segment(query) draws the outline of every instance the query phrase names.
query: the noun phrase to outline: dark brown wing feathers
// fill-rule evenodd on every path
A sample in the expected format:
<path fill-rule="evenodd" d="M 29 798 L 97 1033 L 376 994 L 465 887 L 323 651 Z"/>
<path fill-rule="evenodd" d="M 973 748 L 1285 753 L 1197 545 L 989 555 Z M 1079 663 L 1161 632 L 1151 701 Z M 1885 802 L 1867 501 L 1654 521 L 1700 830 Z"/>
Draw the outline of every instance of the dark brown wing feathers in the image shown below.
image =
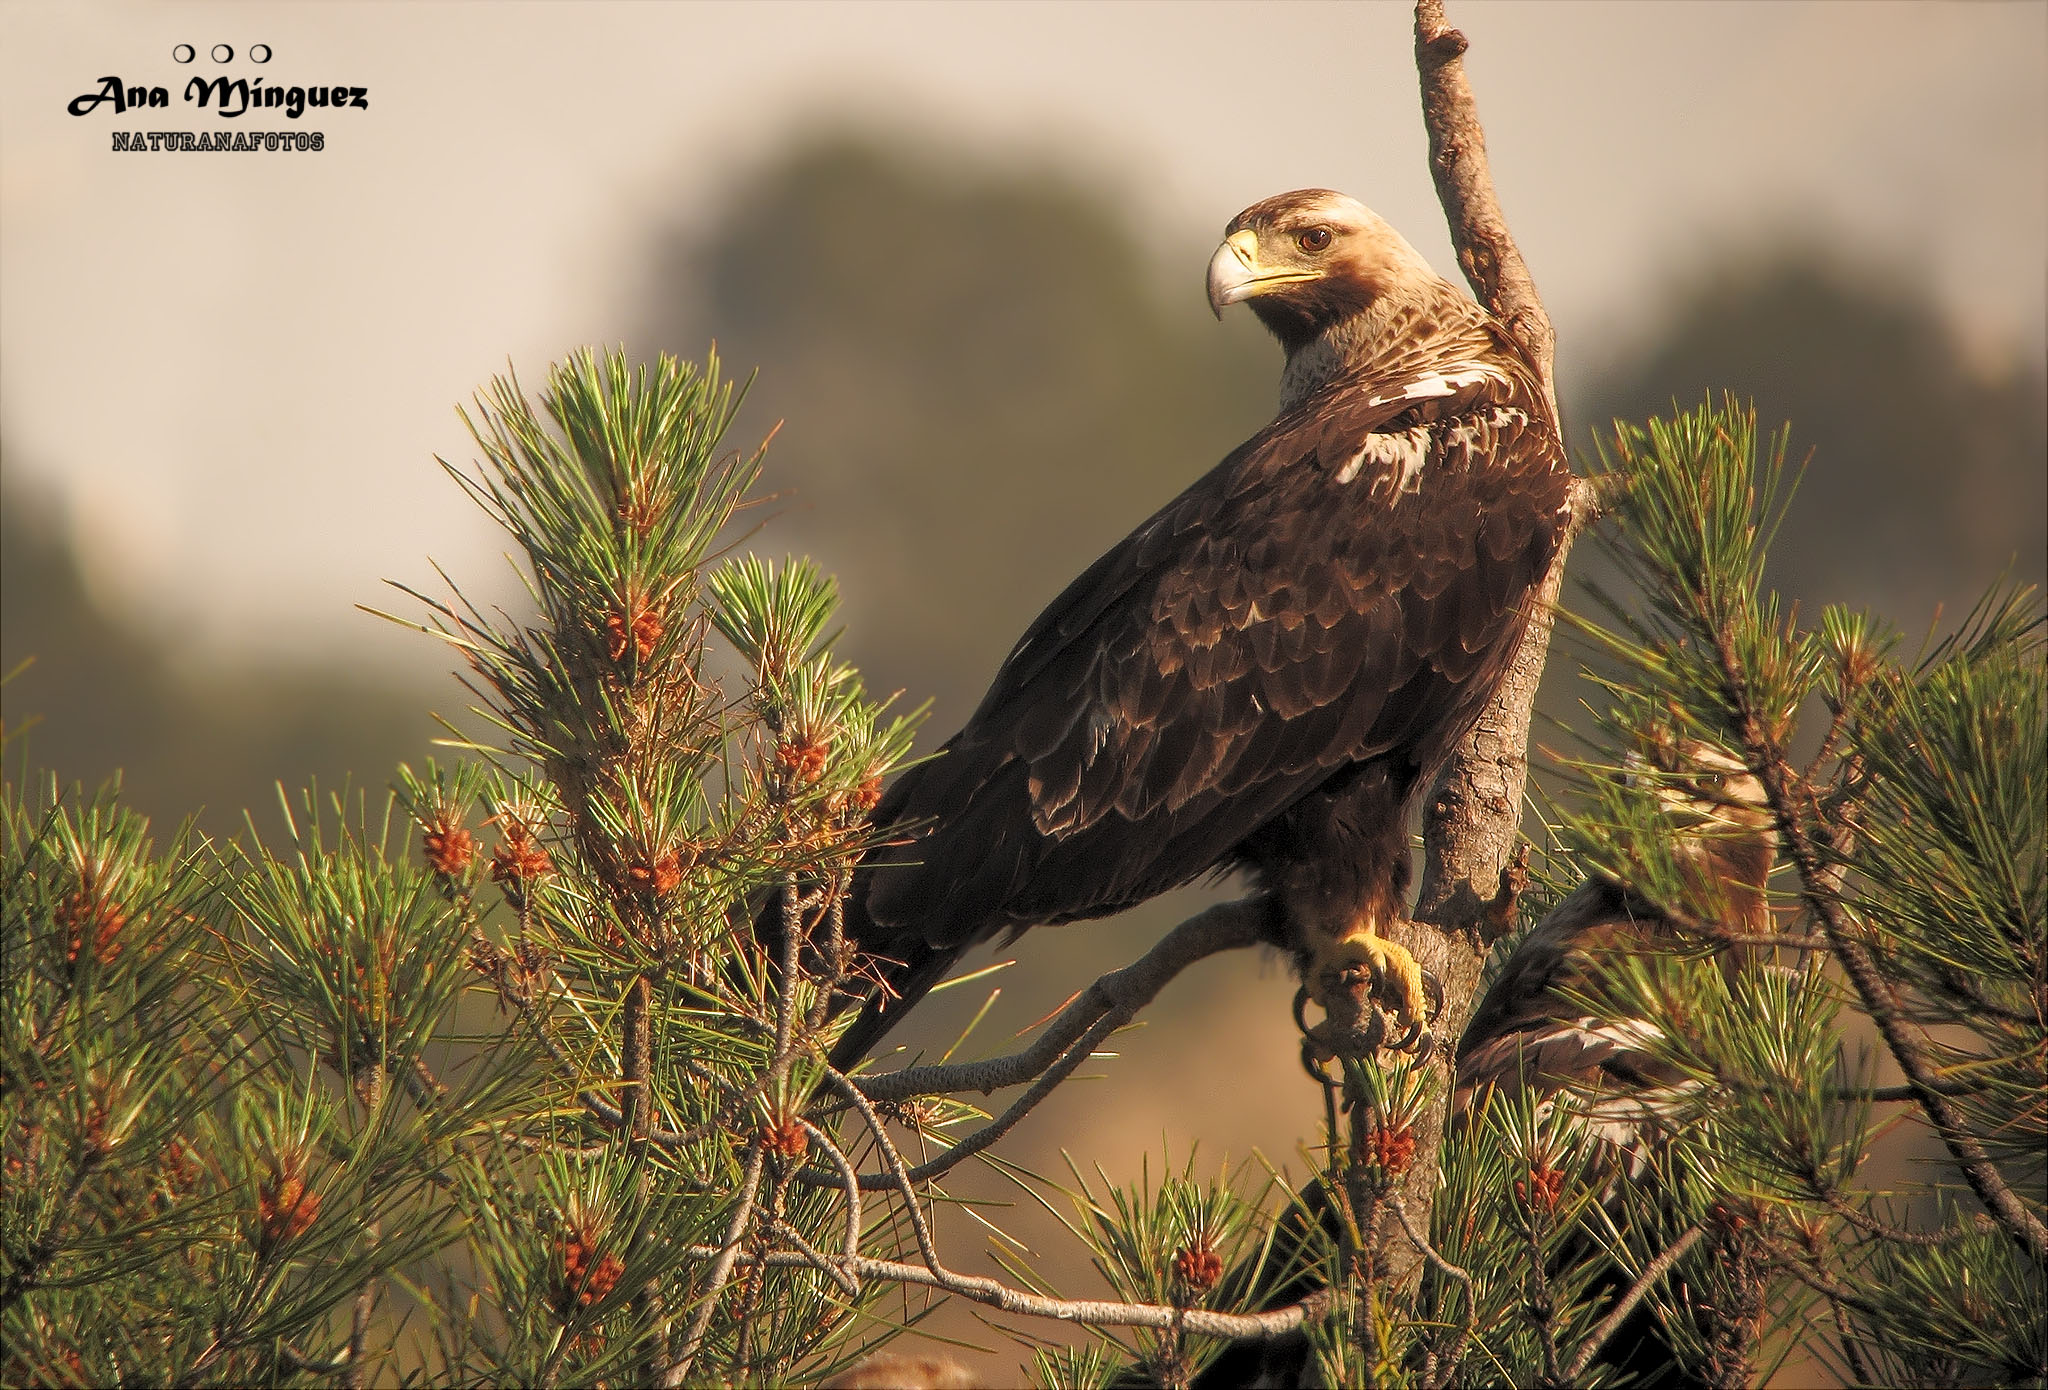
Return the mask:
<path fill-rule="evenodd" d="M 877 858 L 866 901 L 871 948 L 963 946 L 1006 928 L 1104 915 L 1191 880 L 1220 863 L 1254 830 L 1343 767 L 1394 752 L 1418 765 L 1436 761 L 1503 659 L 1518 625 L 1509 620 L 1555 548 L 1566 478 L 1524 373 L 1497 365 L 1448 394 L 1404 400 L 1398 379 L 1338 383 L 1281 417 L 1112 549 L 1055 600 L 1014 649 L 976 713 L 940 757 L 901 778 L 880 813 L 934 824 L 924 840 Z"/>

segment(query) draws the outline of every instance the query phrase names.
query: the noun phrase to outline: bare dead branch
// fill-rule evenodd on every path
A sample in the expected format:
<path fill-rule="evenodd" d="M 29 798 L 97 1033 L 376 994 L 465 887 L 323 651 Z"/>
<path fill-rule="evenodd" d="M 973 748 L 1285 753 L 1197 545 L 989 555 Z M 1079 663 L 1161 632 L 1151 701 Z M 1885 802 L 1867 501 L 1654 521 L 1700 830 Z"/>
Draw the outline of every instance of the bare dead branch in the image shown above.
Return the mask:
<path fill-rule="evenodd" d="M 1180 973 L 1203 958 L 1221 951 L 1262 944 L 1260 929 L 1267 913 L 1264 898 L 1248 898 L 1210 907 L 1176 926 L 1139 960 L 1099 978 L 1068 1005 L 1028 1048 L 1009 1056 L 974 1062 L 912 1067 L 879 1075 L 856 1078 L 854 1084 L 873 1101 L 901 1101 L 921 1096 L 976 1091 L 985 1094 L 1040 1077 L 1107 1016 L 1118 1013 L 1127 1022 Z"/>
<path fill-rule="evenodd" d="M 1161 1305 L 1097 1300 L 1066 1300 L 1032 1294 L 987 1278 L 865 1256 L 851 1258 L 821 1257 L 857 1280 L 877 1279 L 934 1288 L 1012 1315 L 1040 1317 L 1089 1326 L 1179 1330 L 1225 1340 L 1267 1340 L 1289 1334 L 1327 1315 L 1332 1295 L 1323 1290 L 1295 1304 L 1261 1313 L 1231 1314 Z M 765 1266 L 787 1268 L 816 1268 L 811 1257 L 799 1251 L 772 1251 L 763 1256 Z M 720 1247 L 694 1244 L 684 1248 L 689 1258 L 715 1260 Z"/>
<path fill-rule="evenodd" d="M 906 1173 L 912 1183 L 928 1182 L 994 1144 L 1057 1089 L 1105 1040 L 1123 1027 L 1188 965 L 1218 951 L 1259 944 L 1267 907 L 1263 898 L 1251 897 L 1213 906 L 1182 923 L 1141 959 L 1100 979 L 1062 1013 L 1039 1043 L 1022 1053 L 986 1062 L 911 1068 L 858 1082 L 842 1078 L 865 1112 L 870 1098 L 890 1099 L 1007 1085 L 1035 1076 L 1036 1082 L 997 1118 Z M 884 1190 L 897 1184 L 891 1174 L 862 1174 L 859 1181 L 863 1190 Z M 831 1181 L 822 1171 L 807 1167 L 796 1179 L 814 1184 Z"/>
<path fill-rule="evenodd" d="M 1544 669 L 1567 556 L 1577 531 L 1597 515 L 1598 496 L 1584 480 L 1573 480 L 1569 522 L 1548 572 L 1530 597 L 1527 625 L 1504 678 L 1437 777 L 1425 800 L 1423 869 L 1414 915 L 1418 926 L 1395 935 L 1441 983 L 1446 1006 L 1436 1028 L 1453 1039 L 1462 1031 L 1476 996 L 1486 951 L 1488 926 L 1504 915 L 1492 907 L 1502 896 L 1519 832 L 1535 699 Z M 1461 268 L 1479 301 L 1501 322 L 1537 371 L 1562 446 L 1553 373 L 1554 331 L 1494 193 L 1478 111 L 1461 61 L 1469 43 L 1445 18 L 1443 0 L 1416 0 L 1415 53 L 1433 178 Z M 1427 1228 L 1447 1116 L 1447 1102 L 1421 1116 L 1412 1128 L 1418 1151 L 1399 1188 L 1421 1227 Z M 1419 1273 L 1420 1258 L 1399 1244 L 1388 1252 L 1391 1275 L 1399 1282 Z M 1450 1048 L 1429 1063 L 1439 1072 L 1443 1097 L 1453 1094 Z"/>
<path fill-rule="evenodd" d="M 1442 0 L 1416 0 L 1416 58 L 1429 143 L 1431 173 L 1448 222 L 1459 263 L 1480 300 L 1508 330 L 1540 374 L 1555 420 L 1557 411 L 1553 385 L 1554 332 L 1531 275 L 1510 232 L 1493 188 L 1483 129 L 1461 59 L 1470 46 L 1463 33 L 1449 25 Z"/>
<path fill-rule="evenodd" d="M 860 1090 L 840 1072 L 827 1068 L 827 1079 L 863 1117 L 889 1169 L 889 1180 L 903 1198 L 924 1266 L 865 1258 L 841 1259 L 838 1264 L 856 1277 L 879 1278 L 934 1287 L 1008 1313 L 1049 1318 L 1098 1326 L 1124 1326 L 1181 1330 L 1221 1338 L 1270 1338 L 1292 1331 L 1327 1311 L 1330 1295 L 1325 1291 L 1284 1309 L 1258 1314 L 1236 1315 L 1158 1305 L 1052 1299 L 1012 1288 L 993 1279 L 959 1274 L 946 1268 L 939 1258 L 915 1190 L 913 1174 L 886 1133 L 883 1120 Z"/>

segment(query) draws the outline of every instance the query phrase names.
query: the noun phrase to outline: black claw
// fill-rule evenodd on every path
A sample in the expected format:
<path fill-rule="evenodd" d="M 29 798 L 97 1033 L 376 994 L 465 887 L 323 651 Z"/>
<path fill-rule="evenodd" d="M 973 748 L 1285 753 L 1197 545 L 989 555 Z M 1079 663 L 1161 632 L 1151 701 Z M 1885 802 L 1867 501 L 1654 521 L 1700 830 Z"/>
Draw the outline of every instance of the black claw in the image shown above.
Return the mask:
<path fill-rule="evenodd" d="M 1324 1063 L 1316 1054 L 1316 1045 L 1314 1039 L 1304 1036 L 1300 1051 L 1300 1061 L 1303 1069 L 1310 1078 L 1326 1088 L 1333 1088 L 1336 1084 L 1324 1069 Z"/>
<path fill-rule="evenodd" d="M 1427 1020 L 1433 1022 L 1442 1015 L 1445 1007 L 1445 994 L 1441 981 L 1431 972 L 1424 970 L 1421 977 L 1426 1001 L 1425 1006 Z"/>
<path fill-rule="evenodd" d="M 1435 1035 L 1425 1027 L 1421 1032 L 1415 1047 L 1415 1060 L 1417 1064 L 1427 1063 L 1433 1055 L 1436 1048 L 1436 1042 Z"/>
<path fill-rule="evenodd" d="M 1405 1051 L 1417 1042 L 1418 1038 L 1430 1037 L 1422 1022 L 1418 1020 L 1411 1023 L 1409 1030 L 1400 1040 L 1386 1045 L 1390 1050 Z"/>

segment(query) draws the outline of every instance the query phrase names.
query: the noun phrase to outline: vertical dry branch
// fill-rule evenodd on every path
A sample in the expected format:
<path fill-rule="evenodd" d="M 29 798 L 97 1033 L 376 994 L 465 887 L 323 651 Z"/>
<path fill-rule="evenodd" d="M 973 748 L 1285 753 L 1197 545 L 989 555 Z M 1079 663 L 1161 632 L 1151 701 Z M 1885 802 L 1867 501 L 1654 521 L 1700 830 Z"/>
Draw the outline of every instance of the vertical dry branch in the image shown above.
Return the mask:
<path fill-rule="evenodd" d="M 1554 611 L 1573 534 L 1592 514 L 1590 490 L 1581 481 L 1572 488 L 1571 522 L 1548 572 L 1533 595 L 1530 621 L 1503 682 L 1447 763 L 1425 801 L 1423 873 L 1412 925 L 1396 935 L 1443 985 L 1446 1005 L 1435 1031 L 1444 1042 L 1431 1061 L 1447 1098 L 1453 1079 L 1453 1046 L 1470 1014 L 1487 948 L 1512 917 L 1511 866 L 1519 830 L 1530 724 L 1550 642 Z M 1480 302 L 1504 325 L 1537 370 L 1555 423 L 1554 330 L 1493 191 L 1483 131 L 1461 60 L 1469 41 L 1445 19 L 1443 0 L 1416 0 L 1416 57 L 1432 174 L 1461 267 Z M 1447 1108 L 1436 1105 L 1414 1128 L 1416 1155 L 1398 1190 L 1420 1228 L 1427 1229 Z M 1402 1280 L 1419 1271 L 1424 1257 L 1412 1242 L 1396 1239 L 1389 1250 L 1390 1273 Z"/>
<path fill-rule="evenodd" d="M 1462 61 L 1469 40 L 1446 20 L 1442 0 L 1416 0 L 1416 58 L 1430 153 L 1430 168 L 1461 267 L 1479 300 L 1503 323 L 1536 368 L 1556 418 L 1556 401 L 1553 380 L 1554 332 L 1531 275 L 1512 236 L 1493 190 L 1483 131 Z"/>

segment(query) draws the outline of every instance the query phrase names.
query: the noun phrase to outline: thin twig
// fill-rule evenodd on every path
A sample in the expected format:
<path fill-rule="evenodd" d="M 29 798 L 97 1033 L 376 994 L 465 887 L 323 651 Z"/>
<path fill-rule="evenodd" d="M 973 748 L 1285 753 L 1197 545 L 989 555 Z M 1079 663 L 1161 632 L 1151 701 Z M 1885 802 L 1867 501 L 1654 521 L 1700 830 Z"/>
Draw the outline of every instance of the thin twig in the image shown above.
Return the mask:
<path fill-rule="evenodd" d="M 914 1181 L 893 1141 L 889 1138 L 883 1121 L 870 1102 L 844 1074 L 828 1066 L 826 1070 L 827 1081 L 844 1096 L 860 1115 L 888 1169 L 887 1182 L 895 1187 L 906 1203 L 906 1213 L 921 1255 L 934 1270 L 940 1267 L 927 1219 L 915 1191 Z"/>
<path fill-rule="evenodd" d="M 286 1342 L 279 1347 L 279 1359 L 290 1369 L 306 1374 L 319 1375 L 331 1375 L 342 1371 L 351 1364 L 351 1350 L 346 1346 L 334 1356 L 323 1360 L 313 1360 Z"/>
<path fill-rule="evenodd" d="M 1446 1382 L 1439 1381 L 1435 1373 L 1439 1363 L 1448 1372 L 1455 1371 L 1476 1328 L 1476 1300 L 1472 1277 L 1465 1269 L 1451 1263 L 1414 1228 L 1398 1190 L 1390 1189 L 1388 1194 L 1396 1218 L 1403 1232 L 1427 1261 L 1441 1273 L 1459 1282 L 1464 1288 L 1464 1310 L 1458 1334 L 1451 1347 L 1440 1356 L 1434 1349 L 1426 1354 L 1423 1381 L 1432 1390 Z"/>
<path fill-rule="evenodd" d="M 683 1346 L 661 1378 L 660 1385 L 675 1388 L 686 1383 L 725 1285 L 739 1254 L 747 1227 L 752 1218 L 766 1155 L 765 1145 L 758 1136 L 749 1146 L 746 1170 L 724 1243 L 715 1250 L 705 1289 L 698 1296 L 701 1301 L 686 1333 Z"/>
<path fill-rule="evenodd" d="M 1838 1101 L 1862 1101 L 1881 1104 L 1886 1103 L 1915 1102 L 1919 1099 L 1919 1091 L 1910 1084 L 1889 1087 L 1867 1088 L 1845 1088 L 1831 1092 L 1830 1099 Z M 1947 1096 L 1962 1096 L 1982 1093 L 1986 1088 L 1978 1083 L 1937 1078 L 1930 1084 L 1940 1093 Z"/>
<path fill-rule="evenodd" d="M 1570 1383 L 1577 1380 L 1598 1353 L 1648 1293 L 1668 1272 L 1705 1235 L 1702 1227 L 1693 1225 L 1645 1267 L 1643 1272 L 1602 1320 L 1592 1330 L 1563 1371 L 1563 1383 Z"/>
<path fill-rule="evenodd" d="M 843 1255 L 850 1257 L 858 1255 L 862 1231 L 862 1202 L 858 1177 L 852 1163 L 828 1134 L 808 1120 L 802 1120 L 801 1125 L 811 1140 L 825 1151 L 841 1174 L 841 1184 L 846 1200 L 845 1230 Z"/>
<path fill-rule="evenodd" d="M 778 1238 L 784 1240 L 805 1256 L 808 1263 L 834 1282 L 849 1300 L 857 1300 L 861 1292 L 860 1282 L 847 1272 L 841 1262 L 836 1262 L 815 1249 L 806 1238 L 785 1220 L 772 1217 L 768 1222 L 768 1229 Z"/>
<path fill-rule="evenodd" d="M 1858 1230 L 1875 1238 L 1923 1248 L 1939 1247 L 1967 1237 L 1973 1232 L 1965 1228 L 1953 1227 L 1937 1232 L 1913 1232 L 1877 1220 L 1847 1201 L 1836 1188 L 1817 1179 L 1816 1175 L 1809 1174 L 1807 1184 L 1810 1192 L 1832 1211 Z"/>

